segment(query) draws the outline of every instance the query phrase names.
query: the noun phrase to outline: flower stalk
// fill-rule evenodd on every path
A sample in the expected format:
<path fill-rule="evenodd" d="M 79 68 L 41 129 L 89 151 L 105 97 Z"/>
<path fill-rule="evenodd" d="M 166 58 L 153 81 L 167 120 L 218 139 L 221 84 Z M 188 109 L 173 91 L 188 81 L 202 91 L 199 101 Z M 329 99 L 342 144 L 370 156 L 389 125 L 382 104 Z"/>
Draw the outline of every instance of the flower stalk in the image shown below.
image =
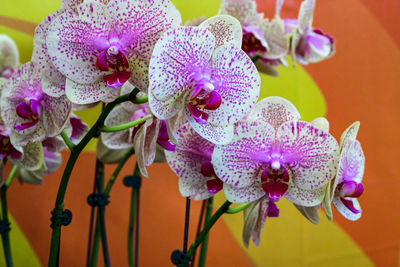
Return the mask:
<path fill-rule="evenodd" d="M 131 122 L 126 123 L 114 126 L 102 126 L 100 129 L 101 132 L 116 132 L 126 130 L 130 128 L 135 127 L 143 123 L 147 120 L 153 117 L 149 114 L 144 117 Z"/>
<path fill-rule="evenodd" d="M 10 232 L 9 225 L 10 223 L 8 217 L 7 196 L 6 197 L 7 188 L 6 186 L 2 186 L 0 190 L 1 194 L 1 201 L 2 219 L 1 223 L 3 228 L 1 233 L 1 237 L 3 246 L 4 253 L 6 264 L 7 267 L 14 267 L 12 259 L 10 241 L 9 230 Z"/>
<path fill-rule="evenodd" d="M 205 266 L 207 251 L 209 235 L 208 232 L 205 237 L 201 248 L 199 262 L 199 267 L 203 267 Z M 210 219 L 212 211 L 213 205 L 213 201 L 214 197 L 210 197 L 207 202 L 207 206 L 205 220 L 204 224 L 205 226 Z"/>

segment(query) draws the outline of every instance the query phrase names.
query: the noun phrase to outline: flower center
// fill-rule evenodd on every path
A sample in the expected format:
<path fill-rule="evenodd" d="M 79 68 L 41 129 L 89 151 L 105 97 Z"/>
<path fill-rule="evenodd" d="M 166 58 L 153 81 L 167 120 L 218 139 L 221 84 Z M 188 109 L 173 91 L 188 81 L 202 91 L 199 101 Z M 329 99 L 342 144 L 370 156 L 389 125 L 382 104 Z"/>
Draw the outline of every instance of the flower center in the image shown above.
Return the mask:
<path fill-rule="evenodd" d="M 130 78 L 131 72 L 127 71 L 129 67 L 129 63 L 126 55 L 124 49 L 117 43 L 115 43 L 110 45 L 107 49 L 104 50 L 98 55 L 96 64 L 98 68 L 102 71 L 112 72 L 111 73 L 103 76 L 103 80 L 106 82 L 109 87 L 113 88 L 117 88 L 121 86 Z"/>
<path fill-rule="evenodd" d="M 216 175 L 212 164 L 210 160 L 207 160 L 202 163 L 200 171 L 202 175 L 206 177 L 210 177 L 210 179 L 206 181 L 207 190 L 209 193 L 213 193 L 214 194 L 220 191 L 223 187 L 223 183 Z"/>
<path fill-rule="evenodd" d="M 364 190 L 362 183 L 358 183 L 354 181 L 345 180 L 339 184 L 338 185 L 337 190 L 338 190 L 341 202 L 352 212 L 356 214 L 361 212 L 361 211 L 354 207 L 353 202 L 347 198 L 357 198 L 361 196 Z"/>
<path fill-rule="evenodd" d="M 195 121 L 202 124 L 206 124 L 209 114 L 203 110 L 214 110 L 218 109 L 222 102 L 222 99 L 220 95 L 216 90 L 214 90 L 218 88 L 218 81 L 214 79 L 211 79 L 211 72 L 209 70 L 205 70 L 201 71 L 197 71 L 193 72 L 192 77 L 192 90 L 190 93 L 189 99 L 188 108 Z"/>
<path fill-rule="evenodd" d="M 281 163 L 277 160 L 272 160 L 267 166 L 264 170 L 261 175 L 261 179 L 262 187 L 264 191 L 269 198 L 274 201 L 278 201 L 284 194 L 287 191 L 288 187 L 289 178 L 289 174 L 285 166 L 281 165 Z"/>
<path fill-rule="evenodd" d="M 259 53 L 265 53 L 267 50 L 268 45 L 264 37 L 262 31 L 257 27 L 248 25 L 244 25 L 246 26 L 243 26 L 243 31 L 242 50 L 245 51 L 249 56 L 253 56 Z"/>
<path fill-rule="evenodd" d="M 21 118 L 22 118 L 28 121 L 21 124 L 15 124 L 14 127 L 15 130 L 21 131 L 25 129 L 29 128 L 35 125 L 39 120 L 40 114 L 41 116 L 42 106 L 41 108 L 40 100 L 35 98 L 26 98 L 21 102 L 17 105 L 16 110 L 17 115 Z"/>

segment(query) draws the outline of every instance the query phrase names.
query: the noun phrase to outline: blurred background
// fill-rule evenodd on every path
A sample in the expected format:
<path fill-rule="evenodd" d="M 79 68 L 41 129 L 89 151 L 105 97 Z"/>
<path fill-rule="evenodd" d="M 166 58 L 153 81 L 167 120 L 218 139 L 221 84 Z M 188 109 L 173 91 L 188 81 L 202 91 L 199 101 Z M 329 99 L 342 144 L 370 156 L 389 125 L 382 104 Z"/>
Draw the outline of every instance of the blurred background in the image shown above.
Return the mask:
<path fill-rule="evenodd" d="M 358 120 L 362 123 L 358 138 L 362 144 L 366 158 L 366 170 L 363 182 L 365 191 L 360 199 L 363 215 L 357 223 L 348 221 L 335 211 L 333 222 L 328 221 L 320 212 L 321 222 L 315 226 L 301 216 L 291 203 L 282 199 L 278 204 L 281 211 L 280 217 L 267 219 L 259 248 L 251 244 L 248 250 L 242 245 L 241 234 L 243 223 L 242 215 L 225 215 L 211 231 L 207 266 L 399 266 L 400 218 L 399 132 L 400 98 L 400 35 L 399 24 L 400 0 L 336 0 L 332 1 L 317 1 L 313 26 L 335 37 L 337 43 L 335 56 L 321 63 L 279 69 L 280 77 L 262 77 L 262 96 L 277 95 L 285 97 L 294 103 L 300 111 L 304 120 L 309 121 L 319 116 L 326 116 L 330 122 L 333 135 L 339 140 L 341 133 L 353 122 Z M 149 168 L 150 178 L 143 181 L 141 200 L 140 266 L 171 266 L 170 255 L 173 250 L 182 247 L 185 199 L 179 195 L 177 178 L 166 164 L 155 164 Z M 9 203 L 12 219 L 11 241 L 15 266 L 46 266 L 50 242 L 50 217 L 63 167 L 58 172 L 45 178 L 42 186 L 14 183 L 9 190 Z M 85 264 L 90 209 L 86 202 L 87 195 L 91 192 L 93 184 L 95 156 L 95 142 L 81 156 L 74 170 L 67 193 L 65 204 L 73 213 L 73 222 L 62 230 L 61 266 L 81 266 Z M 22 64 L 31 58 L 33 33 L 37 24 L 60 6 L 59 0 L 2 0 L 0 11 L 0 33 L 8 33 L 19 46 Z M 113 266 L 127 266 L 126 242 L 130 196 L 130 189 L 122 186 L 122 176 L 133 172 L 134 162 L 133 158 L 124 169 L 111 194 L 107 214 L 108 238 Z M 205 16 L 209 17 L 218 13 L 219 1 L 211 0 L 175 0 L 174 3 L 180 11 L 184 20 Z M 296 18 L 301 0 L 286 0 L 282 14 L 282 18 Z M 192 201 L 190 242 L 194 239 L 201 203 Z M 274 13 L 275 0 L 258 1 L 258 9 L 271 19 Z M 97 116 L 100 108 L 95 108 L 79 114 L 90 124 Z M 221 193 L 216 196 L 215 207 L 226 201 Z M 115 166 L 106 166 L 106 177 L 110 176 Z M 0 266 L 4 266 L 3 254 L 0 252 Z M 65 164 L 68 152 L 63 154 Z M 100 253 L 99 264 L 103 261 Z"/>

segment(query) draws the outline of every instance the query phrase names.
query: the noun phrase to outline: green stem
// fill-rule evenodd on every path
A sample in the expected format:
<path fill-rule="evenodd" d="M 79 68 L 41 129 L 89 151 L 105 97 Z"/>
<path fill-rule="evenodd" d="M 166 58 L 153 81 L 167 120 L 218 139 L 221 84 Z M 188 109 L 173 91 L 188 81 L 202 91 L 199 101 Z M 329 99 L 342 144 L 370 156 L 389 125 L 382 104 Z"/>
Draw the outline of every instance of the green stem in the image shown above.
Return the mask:
<path fill-rule="evenodd" d="M 134 228 L 135 215 L 136 199 L 136 188 L 132 188 L 131 198 L 130 213 L 129 219 L 128 238 L 128 262 L 130 267 L 133 267 L 134 265 L 134 259 L 133 254 L 134 244 L 133 240 L 134 234 L 133 236 Z"/>
<path fill-rule="evenodd" d="M 64 141 L 64 142 L 71 151 L 72 151 L 75 145 L 73 143 L 65 132 L 66 131 L 62 131 L 61 134 L 60 134 Z"/>
<path fill-rule="evenodd" d="M 10 240 L 9 231 L 7 230 L 8 231 L 4 231 L 1 235 L 4 253 L 7 267 L 12 267 L 13 265 L 12 257 L 11 252 Z M 6 196 L 7 188 L 6 186 L 2 186 L 0 190 L 1 192 L 1 201 L 2 217 L 2 221 L 5 225 L 9 226 L 8 212 L 7 203 L 7 198 Z"/>
<path fill-rule="evenodd" d="M 142 104 L 148 102 L 148 96 L 144 96 L 142 97 L 138 97 L 132 101 L 134 104 Z"/>
<path fill-rule="evenodd" d="M 86 146 L 92 138 L 98 134 L 100 127 L 102 127 L 106 118 L 113 108 L 117 105 L 124 102 L 128 101 L 132 101 L 136 98 L 136 94 L 140 91 L 138 89 L 134 89 L 131 93 L 118 97 L 116 100 L 108 104 L 100 115 L 98 119 L 94 125 L 77 145 L 73 147 L 69 158 L 60 182 L 59 188 L 57 194 L 54 211 L 56 217 L 62 215 L 64 207 L 64 199 L 68 183 L 74 166 L 80 153 Z M 48 266 L 52 267 L 56 266 L 58 257 L 61 228 L 59 225 L 55 225 L 52 231 L 51 243 L 49 257 L 49 261 Z"/>
<path fill-rule="evenodd" d="M 251 202 L 249 202 L 233 208 L 230 208 L 225 212 L 229 214 L 234 214 L 242 211 L 248 207 L 253 203 Z"/>
<path fill-rule="evenodd" d="M 209 236 L 208 232 L 205 237 L 201 248 L 199 262 L 199 267 L 203 267 L 205 266 L 208 243 Z M 213 205 L 213 197 L 212 197 L 208 199 L 204 225 L 208 224 L 207 223 L 210 219 L 212 211 Z"/>
<path fill-rule="evenodd" d="M 100 131 L 103 132 L 116 132 L 126 130 L 130 128 L 135 127 L 143 123 L 147 120 L 153 117 L 150 114 L 145 116 L 144 117 L 131 122 L 126 123 L 114 126 L 104 126 L 100 128 Z"/>
<path fill-rule="evenodd" d="M 124 156 L 121 160 L 118 165 L 114 171 L 107 184 L 106 188 L 104 192 L 105 195 L 109 195 L 109 194 L 114 183 L 120 172 L 125 164 L 128 160 L 134 153 L 134 148 L 131 148 Z"/>
<path fill-rule="evenodd" d="M 232 203 L 228 201 L 226 201 L 214 214 L 206 224 L 201 232 L 197 238 L 191 245 L 187 253 L 187 257 L 190 258 L 193 254 L 197 247 L 201 244 L 211 228 L 222 215 L 227 211 L 229 207 Z"/>
<path fill-rule="evenodd" d="M 97 212 L 96 219 L 95 234 L 94 236 L 92 252 L 90 264 L 91 267 L 96 267 L 97 265 L 98 254 L 99 250 L 99 246 L 100 242 L 99 241 L 101 236 L 101 232 L 100 217 L 98 213 Z"/>
<path fill-rule="evenodd" d="M 13 179 L 18 168 L 18 166 L 17 165 L 13 165 L 12 169 L 6 181 L 5 186 L 6 187 L 8 188 L 10 185 Z"/>

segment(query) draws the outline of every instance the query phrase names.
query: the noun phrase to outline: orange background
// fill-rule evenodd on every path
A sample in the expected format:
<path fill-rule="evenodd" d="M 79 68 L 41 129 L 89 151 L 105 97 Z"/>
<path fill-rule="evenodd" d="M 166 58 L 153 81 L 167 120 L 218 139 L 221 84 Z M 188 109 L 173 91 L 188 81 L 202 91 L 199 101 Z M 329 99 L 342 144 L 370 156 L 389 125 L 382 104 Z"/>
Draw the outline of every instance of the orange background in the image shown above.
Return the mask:
<path fill-rule="evenodd" d="M 277 264 L 291 266 L 338 266 L 340 261 L 355 266 L 375 265 L 380 266 L 399 266 L 399 258 L 400 224 L 399 169 L 398 156 L 400 149 L 398 143 L 400 86 L 400 36 L 399 23 L 400 2 L 396 0 L 377 1 L 373 0 L 318 1 L 313 23 L 335 37 L 337 43 L 335 56 L 323 62 L 304 67 L 305 72 L 315 83 L 325 97 L 318 102 L 308 101 L 308 94 L 300 94 L 293 100 L 300 110 L 315 106 L 327 105 L 326 115 L 331 124 L 331 131 L 338 139 L 343 130 L 355 120 L 362 122 L 359 136 L 366 158 L 366 170 L 363 182 L 366 190 L 360 201 L 363 211 L 363 217 L 357 222 L 348 222 L 335 211 L 333 223 L 322 218 L 321 226 L 312 226 L 303 218 L 290 219 L 295 210 L 284 202 L 280 205 L 282 219 L 268 220 L 264 232 L 261 246 L 268 244 L 270 249 L 258 252 L 255 247 L 245 250 L 238 239 L 241 233 L 240 223 L 241 217 L 227 216 L 212 229 L 209 245 L 208 266 L 267 266 Z M 150 178 L 143 181 L 141 208 L 140 266 L 171 266 L 169 259 L 171 251 L 182 246 L 185 199 L 179 195 L 176 177 L 166 164 L 156 164 L 149 168 Z M 43 186 L 20 185 L 15 182 L 9 191 L 9 206 L 12 214 L 43 265 L 47 264 L 50 235 L 49 220 L 62 170 L 46 178 Z M 63 228 L 62 239 L 61 266 L 82 266 L 85 260 L 89 222 L 89 208 L 86 204 L 86 197 L 92 188 L 95 158 L 93 152 L 85 152 L 80 158 L 74 172 L 67 192 L 66 207 L 72 210 L 74 218 L 70 226 Z M 107 224 L 111 259 L 114 266 L 125 266 L 127 262 L 126 251 L 126 237 L 130 196 L 130 190 L 123 186 L 119 177 L 111 194 L 111 202 L 107 209 Z M 22 61 L 26 60 L 31 48 L 31 43 L 22 43 L 24 39 L 19 34 L 32 35 L 35 24 L 40 21 L 34 13 L 35 19 L 26 19 L 0 11 L 0 31 L 4 30 L 16 39 L 22 51 Z M 296 17 L 300 1 L 286 1 L 282 17 Z M 204 8 L 204 1 L 178 1 L 184 10 Z M 274 1 L 259 1 L 259 10 L 272 17 Z M 200 203 L 193 203 L 191 241 L 194 235 Z M 10 1 L 6 5 L 12 6 L 16 11 L 27 7 L 25 1 Z M 263 78 L 263 95 L 271 94 L 268 82 L 271 78 Z M 133 164 L 132 159 L 120 176 L 131 173 Z M 346 242 L 329 231 L 346 234 Z M 301 229 L 288 237 L 284 234 L 291 229 Z M 14 258 L 25 253 L 13 248 Z M 282 95 L 286 96 L 288 88 L 281 88 Z M 42 13 L 47 14 L 54 10 L 53 6 Z M 292 78 L 304 69 L 298 67 Z M 114 167 L 107 167 L 108 178 Z M 308 113 L 302 116 L 308 120 L 312 119 Z M 207 16 L 216 12 L 210 7 Z M 68 153 L 63 154 L 65 164 Z M 318 109 L 314 117 L 321 115 Z M 283 74 L 279 79 L 289 77 Z M 275 79 L 271 84 L 281 82 Z M 100 253 L 99 262 L 103 261 Z"/>

